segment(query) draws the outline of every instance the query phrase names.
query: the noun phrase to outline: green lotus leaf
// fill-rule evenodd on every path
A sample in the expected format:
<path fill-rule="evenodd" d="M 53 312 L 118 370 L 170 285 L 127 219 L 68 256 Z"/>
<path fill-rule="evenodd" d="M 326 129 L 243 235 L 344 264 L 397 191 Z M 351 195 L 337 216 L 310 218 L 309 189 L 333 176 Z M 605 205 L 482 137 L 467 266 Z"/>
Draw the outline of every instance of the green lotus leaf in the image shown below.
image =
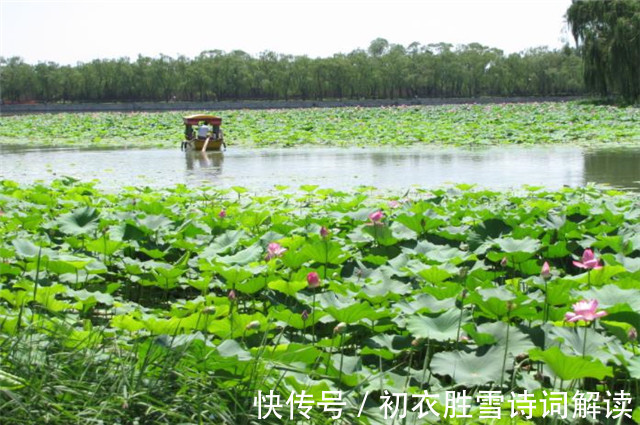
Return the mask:
<path fill-rule="evenodd" d="M 8 275 L 17 276 L 21 274 L 22 270 L 9 264 L 3 262 L 1 263 L 0 264 L 0 275 Z"/>
<path fill-rule="evenodd" d="M 406 327 L 409 332 L 416 337 L 441 341 L 455 340 L 458 335 L 460 326 L 465 325 L 469 320 L 469 313 L 456 308 L 453 308 L 436 317 L 422 316 L 413 316 L 408 318 Z"/>
<path fill-rule="evenodd" d="M 378 225 L 372 225 L 366 224 L 361 227 L 362 233 L 369 236 L 369 239 L 375 241 L 379 244 L 383 246 L 392 246 L 398 243 L 398 239 L 395 237 L 391 228 L 385 225 L 380 224 Z"/>
<path fill-rule="evenodd" d="M 427 241 L 419 241 L 413 251 L 424 255 L 428 259 L 440 263 L 450 263 L 454 265 L 457 265 L 461 263 L 469 257 L 468 253 L 457 248 L 446 245 L 439 245 L 431 243 Z"/>
<path fill-rule="evenodd" d="M 222 357 L 228 358 L 229 357 L 234 357 L 241 361 L 247 361 L 252 359 L 251 354 L 242 348 L 238 342 L 234 340 L 223 340 L 217 347 L 218 354 Z"/>
<path fill-rule="evenodd" d="M 532 254 L 538 251 L 541 246 L 539 241 L 528 237 L 522 239 L 506 238 L 502 238 L 494 239 L 493 242 L 495 244 L 504 252 L 509 254 L 520 253 L 525 253 Z M 519 262 L 524 260 L 515 260 Z"/>
<path fill-rule="evenodd" d="M 338 243 L 330 241 L 317 241 L 304 246 L 301 253 L 314 261 L 323 264 L 342 264 L 347 258 L 341 247 Z"/>
<path fill-rule="evenodd" d="M 511 355 L 515 357 L 521 354 L 526 354 L 531 349 L 535 347 L 530 338 L 517 327 L 511 326 L 504 322 L 494 322 L 490 323 L 485 323 L 476 327 L 475 332 L 468 332 L 479 346 L 489 344 L 494 345 L 501 350 L 506 350 Z"/>
<path fill-rule="evenodd" d="M 454 308 L 456 303 L 455 298 L 447 298 L 440 300 L 429 294 L 418 294 L 413 301 L 408 302 L 405 300 L 394 305 L 394 307 L 398 308 L 407 315 L 413 315 L 417 313 L 439 313 Z"/>
<path fill-rule="evenodd" d="M 620 265 L 604 265 L 602 268 L 589 271 L 573 277 L 575 281 L 585 284 L 589 284 L 593 286 L 602 286 L 609 283 L 615 283 L 612 278 L 626 272 L 626 269 Z"/>
<path fill-rule="evenodd" d="M 78 208 L 71 213 L 60 216 L 56 221 L 60 230 L 64 233 L 72 235 L 86 235 L 95 232 L 99 223 L 99 214 L 96 209 L 89 207 L 82 208 Z"/>
<path fill-rule="evenodd" d="M 102 238 L 87 241 L 85 245 L 87 250 L 105 255 L 110 256 L 125 246 L 127 245 L 122 241 L 116 241 L 108 239 Z"/>
<path fill-rule="evenodd" d="M 362 360 L 360 356 L 352 356 L 341 354 L 333 354 L 331 357 L 331 367 L 328 372 L 329 375 L 335 377 L 340 377 L 341 382 L 349 386 L 354 387 L 361 383 L 362 377 Z"/>
<path fill-rule="evenodd" d="M 375 320 L 382 317 L 385 317 L 388 313 L 376 311 L 368 302 L 357 302 L 342 308 L 337 308 L 332 306 L 323 309 L 328 313 L 338 322 L 343 322 L 347 324 L 354 324 L 364 319 Z"/>
<path fill-rule="evenodd" d="M 74 297 L 78 300 L 83 302 L 90 301 L 98 302 L 107 305 L 114 305 L 114 298 L 109 294 L 97 291 L 93 292 L 88 291 L 85 289 L 81 290 L 77 290 L 67 289 L 67 295 Z"/>
<path fill-rule="evenodd" d="M 309 314 L 308 318 L 305 320 L 302 319 L 301 313 L 295 313 L 289 310 L 284 309 L 280 311 L 272 312 L 271 317 L 282 322 L 286 323 L 287 325 L 300 330 L 307 328 L 314 325 L 320 321 L 327 314 L 321 311 L 317 311 L 313 314 Z"/>
<path fill-rule="evenodd" d="M 229 264 L 246 265 L 252 262 L 256 261 L 262 257 L 263 251 L 259 244 L 255 244 L 232 255 L 226 256 L 220 256 L 216 257 L 216 260 L 222 263 Z"/>
<path fill-rule="evenodd" d="M 553 372 L 558 377 L 566 381 L 585 378 L 593 378 L 601 380 L 607 377 L 613 376 L 613 368 L 604 365 L 599 359 L 589 359 L 578 356 L 569 356 L 565 354 L 557 347 L 552 347 L 547 350 L 543 350 L 536 348 L 529 351 L 529 356 L 531 360 L 538 361 L 543 361 Z"/>
<path fill-rule="evenodd" d="M 42 248 L 34 244 L 30 241 L 25 239 L 15 239 L 11 241 L 17 253 L 20 257 L 27 258 L 37 258 L 39 254 L 42 257 L 49 257 L 55 254 L 51 249 L 47 248 Z"/>
<path fill-rule="evenodd" d="M 254 348 L 250 351 L 257 357 L 258 353 L 266 360 L 276 361 L 278 363 L 287 365 L 300 362 L 309 365 L 313 364 L 319 360 L 317 359 L 324 357 L 324 353 L 313 346 L 296 343 L 291 343 L 287 344 L 279 344 L 264 350 L 260 347 Z"/>
<path fill-rule="evenodd" d="M 272 289 L 290 296 L 295 296 L 296 293 L 306 288 L 309 284 L 305 281 L 292 281 L 276 280 L 268 283 L 268 287 Z"/>
<path fill-rule="evenodd" d="M 365 346 L 361 351 L 361 355 L 374 355 L 379 356 L 385 359 L 390 360 L 410 347 L 410 338 L 398 335 L 379 334 L 369 339 L 364 341 Z"/>
<path fill-rule="evenodd" d="M 602 322 L 619 322 L 626 323 L 632 326 L 637 329 L 640 329 L 640 313 L 633 311 L 622 311 L 618 312 L 609 314 L 601 319 Z"/>
<path fill-rule="evenodd" d="M 151 258 L 155 260 L 159 260 L 164 258 L 165 257 L 167 253 L 159 250 L 157 249 L 148 249 L 140 246 L 139 251 L 144 253 L 148 255 Z"/>
<path fill-rule="evenodd" d="M 612 310 L 616 307 L 615 311 L 621 311 L 625 310 L 636 311 L 640 311 L 640 289 L 622 289 L 613 283 L 599 288 L 593 288 L 581 291 L 577 291 L 573 292 L 574 297 L 578 299 L 597 299 L 600 309 Z"/>
<path fill-rule="evenodd" d="M 363 285 L 361 290 L 365 297 L 371 301 L 378 303 L 382 302 L 386 299 L 388 300 L 399 297 L 411 292 L 410 286 L 399 281 L 390 279 L 386 279 L 381 282 L 383 283 L 371 284 L 367 284 Z"/>
<path fill-rule="evenodd" d="M 250 279 L 244 279 L 238 280 L 235 284 L 235 289 L 240 292 L 247 294 L 253 294 L 258 292 L 264 288 L 267 284 L 266 278 L 262 277 L 257 277 Z"/>
<path fill-rule="evenodd" d="M 451 377 L 455 383 L 469 387 L 474 386 L 481 386 L 490 383 L 500 383 L 503 379 L 504 373 L 502 365 L 504 352 L 497 348 L 493 348 L 482 355 L 457 351 L 436 353 L 433 357 L 430 364 L 430 369 L 434 374 Z"/>
<path fill-rule="evenodd" d="M 173 221 L 167 217 L 163 215 L 155 215 L 149 214 L 145 218 L 138 221 L 139 225 L 146 229 L 150 230 L 151 232 L 155 232 L 162 228 L 168 227 L 172 225 Z"/>

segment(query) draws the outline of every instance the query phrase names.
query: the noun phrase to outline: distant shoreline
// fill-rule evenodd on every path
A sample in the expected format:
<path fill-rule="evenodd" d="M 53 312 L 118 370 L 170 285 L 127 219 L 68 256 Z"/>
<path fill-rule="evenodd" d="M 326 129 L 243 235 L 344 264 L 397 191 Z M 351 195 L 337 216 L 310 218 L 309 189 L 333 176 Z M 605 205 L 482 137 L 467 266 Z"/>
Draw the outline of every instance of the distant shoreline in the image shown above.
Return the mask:
<path fill-rule="evenodd" d="M 112 103 L 60 103 L 20 104 L 0 105 L 0 115 L 9 115 L 49 113 L 118 112 L 149 112 L 197 110 L 208 111 L 216 111 L 246 109 L 288 109 L 311 108 L 355 107 L 410 106 L 420 105 L 479 104 L 522 103 L 545 102 L 565 102 L 586 99 L 579 96 L 548 96 L 544 97 L 488 97 L 466 98 L 424 98 L 402 99 L 324 100 L 251 100 L 208 102 L 134 102 Z"/>

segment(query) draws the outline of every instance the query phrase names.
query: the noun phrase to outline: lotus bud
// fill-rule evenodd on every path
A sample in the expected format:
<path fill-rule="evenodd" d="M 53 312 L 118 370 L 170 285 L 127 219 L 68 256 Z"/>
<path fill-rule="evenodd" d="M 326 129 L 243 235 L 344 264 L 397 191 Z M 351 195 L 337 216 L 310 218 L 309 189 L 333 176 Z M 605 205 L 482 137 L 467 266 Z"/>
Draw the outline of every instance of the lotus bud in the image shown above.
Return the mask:
<path fill-rule="evenodd" d="M 381 211 L 379 210 L 369 214 L 369 218 L 372 223 L 375 224 L 381 224 L 382 219 L 384 218 L 384 213 Z"/>
<path fill-rule="evenodd" d="M 308 320 L 309 316 L 309 314 L 307 310 L 306 309 L 302 311 L 301 316 L 302 320 L 304 321 Z"/>
<path fill-rule="evenodd" d="M 466 335 L 461 335 L 459 339 L 459 342 L 466 344 L 468 344 L 470 342 L 470 338 Z"/>
<path fill-rule="evenodd" d="M 320 284 L 320 280 L 319 276 L 317 272 L 313 271 L 313 272 L 308 273 L 307 278 L 308 286 L 311 288 L 317 288 Z"/>
<path fill-rule="evenodd" d="M 550 267 L 547 261 L 545 261 L 542 267 L 541 272 L 541 277 L 544 279 L 549 279 L 551 276 L 551 272 Z"/>
<path fill-rule="evenodd" d="M 227 215 L 226 211 L 224 209 L 220 211 L 218 215 L 220 219 L 221 218 L 225 218 Z"/>
<path fill-rule="evenodd" d="M 214 314 L 216 310 L 215 306 L 207 306 L 202 310 L 202 314 L 209 315 Z"/>
<path fill-rule="evenodd" d="M 335 329 L 333 330 L 334 334 L 340 334 L 344 333 L 347 327 L 347 324 L 343 322 L 341 322 L 333 328 Z"/>
<path fill-rule="evenodd" d="M 422 338 L 416 338 L 412 340 L 411 345 L 416 348 L 420 346 L 422 343 Z"/>
<path fill-rule="evenodd" d="M 319 232 L 322 238 L 326 238 L 329 234 L 329 230 L 324 226 L 322 226 Z"/>
<path fill-rule="evenodd" d="M 506 257 L 503 257 L 500 263 L 500 264 L 502 267 L 506 267 L 508 263 L 508 261 Z"/>
<path fill-rule="evenodd" d="M 388 202 L 388 207 L 391 208 L 397 208 L 401 205 L 399 201 L 396 200 L 392 200 Z"/>
<path fill-rule="evenodd" d="M 627 335 L 629 339 L 629 340 L 633 341 L 637 340 L 638 336 L 638 333 L 636 328 L 635 327 L 631 327 L 628 332 Z"/>
<path fill-rule="evenodd" d="M 235 301 L 237 297 L 236 293 L 234 289 L 231 289 L 228 294 L 228 299 L 233 302 L 234 301 Z"/>
<path fill-rule="evenodd" d="M 252 330 L 259 329 L 261 325 L 259 321 L 255 320 L 247 324 L 245 329 L 248 330 Z"/>
<path fill-rule="evenodd" d="M 459 271 L 459 274 L 460 278 L 464 279 L 467 276 L 469 268 L 467 267 L 461 267 Z"/>

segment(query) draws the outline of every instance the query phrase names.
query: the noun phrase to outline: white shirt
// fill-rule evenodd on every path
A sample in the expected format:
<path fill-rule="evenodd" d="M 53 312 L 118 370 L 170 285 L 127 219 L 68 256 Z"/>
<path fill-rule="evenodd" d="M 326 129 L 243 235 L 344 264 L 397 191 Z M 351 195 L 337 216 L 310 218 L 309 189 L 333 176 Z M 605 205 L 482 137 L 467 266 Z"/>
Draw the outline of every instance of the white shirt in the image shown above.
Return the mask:
<path fill-rule="evenodd" d="M 198 132 L 198 137 L 202 138 L 206 138 L 208 133 L 210 130 L 208 126 L 204 125 L 203 125 L 199 127 Z"/>

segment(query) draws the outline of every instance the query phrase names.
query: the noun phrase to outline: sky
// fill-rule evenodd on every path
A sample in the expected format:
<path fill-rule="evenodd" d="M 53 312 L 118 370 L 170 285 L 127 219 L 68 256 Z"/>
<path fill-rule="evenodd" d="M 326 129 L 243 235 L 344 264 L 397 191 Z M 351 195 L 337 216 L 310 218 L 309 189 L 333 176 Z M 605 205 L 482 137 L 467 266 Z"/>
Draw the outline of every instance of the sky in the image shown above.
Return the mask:
<path fill-rule="evenodd" d="M 254 56 L 265 51 L 313 57 L 325 57 L 367 48 L 372 40 L 381 37 L 392 43 L 407 46 L 413 42 L 424 44 L 447 42 L 455 45 L 476 42 L 511 53 L 542 46 L 557 48 L 573 41 L 566 27 L 564 15 L 572 0 L 284 0 L 274 1 L 242 0 L 177 1 L 149 0 L 96 0 L 72 1 L 42 0 L 0 0 L 0 57 L 20 56 L 30 64 L 48 61 L 66 65 L 98 59 L 127 57 L 135 60 L 139 55 L 155 57 L 161 55 L 194 57 L 205 50 L 242 50 Z"/>

